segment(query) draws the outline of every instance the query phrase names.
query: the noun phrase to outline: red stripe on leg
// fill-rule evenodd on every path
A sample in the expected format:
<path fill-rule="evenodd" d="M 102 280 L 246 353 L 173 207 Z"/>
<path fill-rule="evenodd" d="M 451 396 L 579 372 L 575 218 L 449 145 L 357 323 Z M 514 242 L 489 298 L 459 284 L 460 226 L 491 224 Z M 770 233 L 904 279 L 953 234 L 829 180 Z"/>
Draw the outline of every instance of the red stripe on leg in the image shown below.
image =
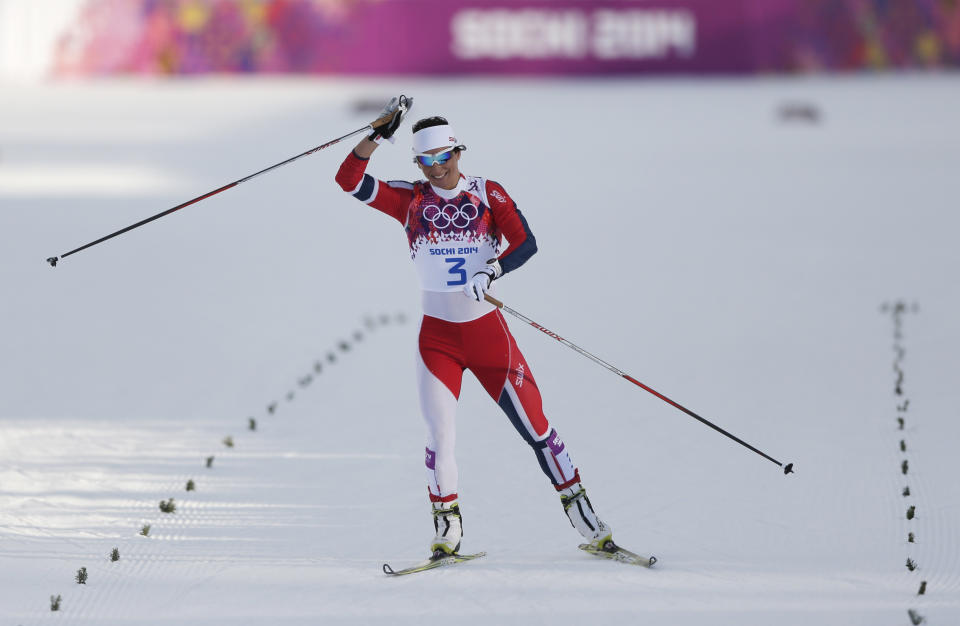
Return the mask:
<path fill-rule="evenodd" d="M 570 480 L 564 483 L 556 485 L 555 488 L 557 491 L 561 491 L 574 485 L 580 482 L 579 472 L 578 469 L 575 469 L 574 477 Z"/>
<path fill-rule="evenodd" d="M 564 475 L 562 469 L 559 464 L 557 460 L 555 455 L 551 452 L 549 456 L 553 462 L 557 472 L 558 477 L 562 479 Z"/>

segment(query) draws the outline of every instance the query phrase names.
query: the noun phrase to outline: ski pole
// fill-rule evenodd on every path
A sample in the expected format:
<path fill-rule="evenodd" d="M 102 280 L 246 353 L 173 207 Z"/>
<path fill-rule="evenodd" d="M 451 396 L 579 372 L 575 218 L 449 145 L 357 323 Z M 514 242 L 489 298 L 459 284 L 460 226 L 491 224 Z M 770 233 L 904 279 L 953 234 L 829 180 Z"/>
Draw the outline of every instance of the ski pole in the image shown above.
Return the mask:
<path fill-rule="evenodd" d="M 363 132 L 377 128 L 386 124 L 391 120 L 394 114 L 390 113 L 361 128 L 278 163 L 192 199 L 105 236 L 63 254 L 47 258 L 47 262 L 53 267 L 56 267 L 58 261 L 69 256 L 137 228 L 179 210 L 239 185 L 256 177 L 291 163 L 305 156 L 310 155 L 333 145 L 343 140 Z M 400 109 L 405 113 L 407 109 L 408 98 L 400 96 Z"/>
<path fill-rule="evenodd" d="M 500 309 L 516 317 L 577 352 L 599 365 L 638 386 L 697 420 L 779 466 L 784 470 L 784 475 L 793 472 L 793 463 L 784 464 L 744 441 L 639 381 L 612 365 L 541 325 L 489 295 L 485 293 L 485 300 Z"/>

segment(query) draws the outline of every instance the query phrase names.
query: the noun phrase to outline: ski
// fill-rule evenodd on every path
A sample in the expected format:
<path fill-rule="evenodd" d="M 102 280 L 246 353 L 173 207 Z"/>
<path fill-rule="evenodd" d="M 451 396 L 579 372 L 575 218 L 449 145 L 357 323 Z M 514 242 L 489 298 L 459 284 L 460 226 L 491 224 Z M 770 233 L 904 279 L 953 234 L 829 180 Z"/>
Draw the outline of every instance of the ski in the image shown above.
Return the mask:
<path fill-rule="evenodd" d="M 383 570 L 385 574 L 392 576 L 399 576 L 421 572 L 436 568 L 452 565 L 476 559 L 485 556 L 487 552 L 480 552 L 472 554 L 458 554 L 448 555 L 438 551 L 428 559 L 418 564 L 399 570 L 395 570 L 388 564 L 383 564 Z"/>
<path fill-rule="evenodd" d="M 578 547 L 584 551 L 595 556 L 633 565 L 638 565 L 650 568 L 657 562 L 657 558 L 653 556 L 646 557 L 625 549 L 617 545 L 612 540 L 608 540 L 602 547 L 596 547 L 589 544 L 582 544 Z"/>

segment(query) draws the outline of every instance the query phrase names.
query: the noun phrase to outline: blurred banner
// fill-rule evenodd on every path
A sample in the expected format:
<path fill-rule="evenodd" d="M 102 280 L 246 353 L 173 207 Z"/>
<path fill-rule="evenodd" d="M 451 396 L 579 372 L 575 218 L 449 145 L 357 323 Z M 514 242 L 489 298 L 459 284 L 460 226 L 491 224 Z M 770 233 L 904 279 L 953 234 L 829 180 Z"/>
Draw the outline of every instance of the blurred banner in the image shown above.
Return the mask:
<path fill-rule="evenodd" d="M 0 36 L 14 31 L 9 20 L 20 6 L 70 7 L 71 16 L 52 46 L 48 71 L 58 76 L 125 74 L 281 73 L 450 75 L 455 74 L 590 75 L 784 72 L 955 67 L 960 63 L 960 0 L 434 0 L 42 0 L 0 0 Z"/>

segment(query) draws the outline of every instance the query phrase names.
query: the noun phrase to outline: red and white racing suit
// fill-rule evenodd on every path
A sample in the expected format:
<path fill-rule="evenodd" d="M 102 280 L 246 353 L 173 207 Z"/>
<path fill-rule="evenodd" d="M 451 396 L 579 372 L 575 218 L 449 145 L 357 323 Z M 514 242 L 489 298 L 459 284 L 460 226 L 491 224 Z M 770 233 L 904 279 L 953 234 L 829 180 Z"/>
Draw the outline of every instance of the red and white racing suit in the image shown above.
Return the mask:
<path fill-rule="evenodd" d="M 535 240 L 522 213 L 500 184 L 479 177 L 461 176 L 458 186 L 451 190 L 437 188 L 427 182 L 381 181 L 364 172 L 368 161 L 351 152 L 335 176 L 339 185 L 354 197 L 397 220 L 406 230 L 410 252 L 420 277 L 424 315 L 420 327 L 417 356 L 418 388 L 422 413 L 428 428 L 426 460 L 430 498 L 434 502 L 450 502 L 457 499 L 458 473 L 454 455 L 456 409 L 464 370 L 469 368 L 533 450 L 542 469 L 558 491 L 579 482 L 579 474 L 559 436 L 543 414 L 541 396 L 531 371 L 499 310 L 485 302 L 478 302 L 464 294 L 463 287 L 475 273 L 484 268 L 488 260 L 497 258 L 505 274 L 521 266 L 536 250 Z M 500 254 L 501 238 L 505 237 L 510 245 Z"/>

